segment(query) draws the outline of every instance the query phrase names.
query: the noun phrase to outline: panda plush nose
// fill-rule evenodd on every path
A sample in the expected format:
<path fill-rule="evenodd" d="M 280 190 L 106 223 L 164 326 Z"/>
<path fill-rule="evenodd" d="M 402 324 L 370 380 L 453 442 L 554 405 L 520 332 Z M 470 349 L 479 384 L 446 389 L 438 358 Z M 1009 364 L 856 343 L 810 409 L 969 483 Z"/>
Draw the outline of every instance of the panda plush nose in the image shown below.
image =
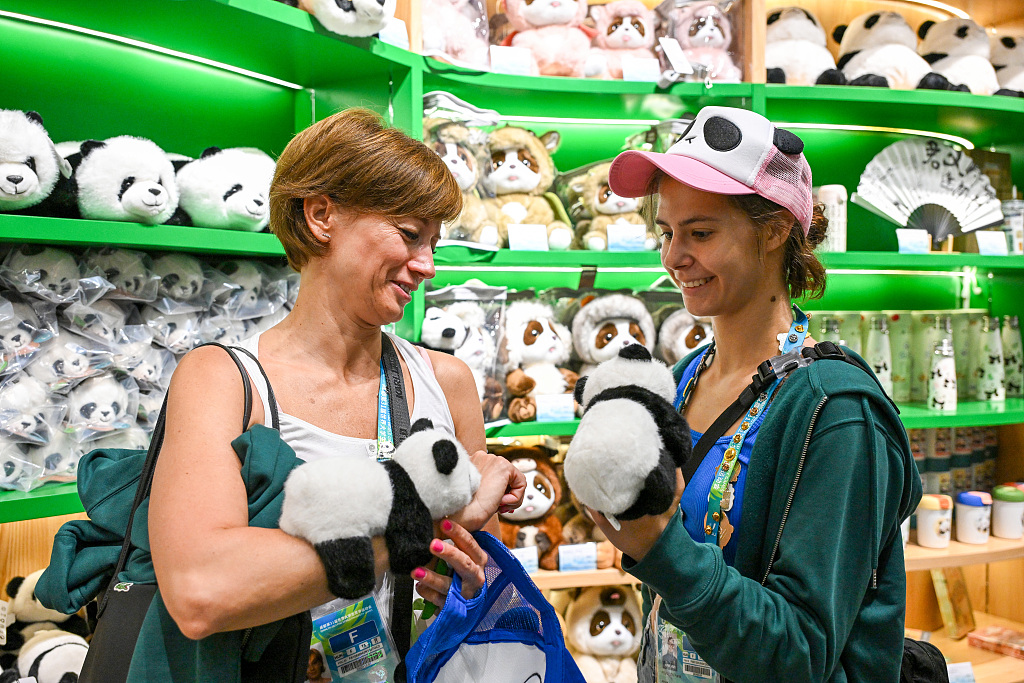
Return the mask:
<path fill-rule="evenodd" d="M 158 188 L 150 188 L 149 191 L 152 195 L 157 196 L 159 196 L 162 192 L 163 191 Z"/>
<path fill-rule="evenodd" d="M 445 328 L 442 333 L 442 338 L 449 339 L 454 337 L 456 332 L 454 328 Z"/>
<path fill-rule="evenodd" d="M 15 185 L 17 185 L 23 181 L 23 176 L 15 175 L 9 175 L 6 179 Z"/>
<path fill-rule="evenodd" d="M 262 200 L 258 199 L 254 199 L 253 202 L 256 206 L 263 206 L 264 202 Z"/>

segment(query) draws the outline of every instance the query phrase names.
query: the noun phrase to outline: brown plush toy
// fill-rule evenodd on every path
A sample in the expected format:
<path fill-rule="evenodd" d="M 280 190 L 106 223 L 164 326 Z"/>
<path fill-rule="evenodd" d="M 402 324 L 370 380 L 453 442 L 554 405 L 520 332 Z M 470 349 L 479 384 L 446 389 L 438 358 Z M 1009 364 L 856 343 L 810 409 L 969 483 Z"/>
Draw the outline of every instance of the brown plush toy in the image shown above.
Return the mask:
<path fill-rule="evenodd" d="M 480 130 L 469 128 L 459 123 L 443 119 L 425 118 L 424 123 L 424 139 L 446 163 L 462 190 L 463 205 L 462 212 L 454 221 L 446 224 L 444 238 L 475 242 L 499 247 L 499 234 L 497 225 L 490 217 L 476 189 L 481 173 L 474 147 L 481 148 L 486 135 Z M 474 146 L 474 136 L 479 139 Z"/>
<path fill-rule="evenodd" d="M 517 423 L 535 420 L 537 409 L 535 395 L 572 394 L 578 377 L 576 373 L 557 366 L 568 361 L 572 342 L 569 330 L 554 320 L 554 312 L 547 304 L 528 300 L 515 302 L 506 309 L 504 336 L 502 342 L 506 371 L 506 387 L 510 396 L 507 413 L 510 420 Z"/>
<path fill-rule="evenodd" d="M 621 568 L 621 554 L 607 538 L 572 492 L 570 491 L 571 503 L 576 512 L 563 526 L 562 537 L 565 544 L 579 544 L 591 542 L 597 543 L 597 568 L 602 569 L 609 568 L 613 566 Z"/>
<path fill-rule="evenodd" d="M 487 145 L 491 160 L 491 169 L 482 182 L 486 189 L 496 196 L 484 200 L 491 218 L 497 225 L 500 246 L 508 246 L 508 225 L 513 224 L 541 224 L 546 226 L 549 248 L 553 250 L 566 250 L 571 246 L 573 235 L 570 226 L 558 219 L 544 195 L 552 185 L 556 169 L 550 155 L 558 146 L 561 136 L 555 131 L 550 131 L 539 138 L 530 131 L 515 126 L 507 126 L 493 131 L 488 137 Z"/>
<path fill-rule="evenodd" d="M 645 226 L 645 221 L 638 212 L 640 199 L 636 198 L 627 198 L 616 195 L 610 188 L 608 177 L 611 161 L 593 167 L 573 184 L 572 190 L 579 194 L 580 202 L 592 218 L 578 222 L 575 241 L 578 248 L 590 250 L 606 250 L 608 246 L 608 226 L 612 224 L 623 224 L 639 226 Z M 644 248 L 654 251 L 659 246 L 657 234 L 652 230 L 645 228 Z"/>
<path fill-rule="evenodd" d="M 518 469 L 525 474 L 527 485 L 522 505 L 513 512 L 499 516 L 503 544 L 510 548 L 537 546 L 540 568 L 550 570 L 558 569 L 558 547 L 562 542 L 562 526 L 555 514 L 555 508 L 562 498 L 562 488 L 558 476 L 547 450 L 539 447 L 512 447 L 502 453 Z"/>

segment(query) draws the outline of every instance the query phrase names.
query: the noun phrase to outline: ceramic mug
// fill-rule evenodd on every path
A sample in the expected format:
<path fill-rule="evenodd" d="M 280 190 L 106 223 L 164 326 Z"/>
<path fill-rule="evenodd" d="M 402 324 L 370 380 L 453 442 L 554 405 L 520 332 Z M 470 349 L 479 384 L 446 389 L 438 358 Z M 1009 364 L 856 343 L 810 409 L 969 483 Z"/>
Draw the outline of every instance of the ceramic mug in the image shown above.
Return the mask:
<path fill-rule="evenodd" d="M 925 494 L 917 510 L 917 545 L 928 548 L 947 548 L 951 539 L 952 521 L 952 500 L 950 496 L 941 494 Z"/>

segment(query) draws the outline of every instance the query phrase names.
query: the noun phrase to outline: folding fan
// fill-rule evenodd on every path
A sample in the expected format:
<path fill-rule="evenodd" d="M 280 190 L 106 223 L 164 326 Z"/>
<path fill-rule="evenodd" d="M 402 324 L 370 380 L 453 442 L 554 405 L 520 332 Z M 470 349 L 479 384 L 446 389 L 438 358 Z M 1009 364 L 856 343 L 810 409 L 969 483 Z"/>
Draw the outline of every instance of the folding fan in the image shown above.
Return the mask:
<path fill-rule="evenodd" d="M 1001 205 L 989 180 L 961 147 L 946 141 L 931 139 L 906 139 L 886 147 L 867 164 L 851 201 L 896 224 L 907 227 L 927 230 L 936 243 L 949 236 L 1000 224 L 1003 219 Z"/>

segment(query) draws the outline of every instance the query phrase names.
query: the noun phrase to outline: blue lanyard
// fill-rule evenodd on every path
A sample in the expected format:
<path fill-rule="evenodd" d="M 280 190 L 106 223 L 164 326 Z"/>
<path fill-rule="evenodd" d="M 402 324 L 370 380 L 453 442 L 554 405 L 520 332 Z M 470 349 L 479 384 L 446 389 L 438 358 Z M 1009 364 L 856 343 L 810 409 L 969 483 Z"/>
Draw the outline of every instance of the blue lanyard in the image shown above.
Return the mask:
<path fill-rule="evenodd" d="M 391 459 L 394 449 L 394 441 L 391 423 L 390 405 L 383 359 L 380 365 L 380 384 L 378 395 L 377 440 L 376 459 L 382 462 Z"/>

